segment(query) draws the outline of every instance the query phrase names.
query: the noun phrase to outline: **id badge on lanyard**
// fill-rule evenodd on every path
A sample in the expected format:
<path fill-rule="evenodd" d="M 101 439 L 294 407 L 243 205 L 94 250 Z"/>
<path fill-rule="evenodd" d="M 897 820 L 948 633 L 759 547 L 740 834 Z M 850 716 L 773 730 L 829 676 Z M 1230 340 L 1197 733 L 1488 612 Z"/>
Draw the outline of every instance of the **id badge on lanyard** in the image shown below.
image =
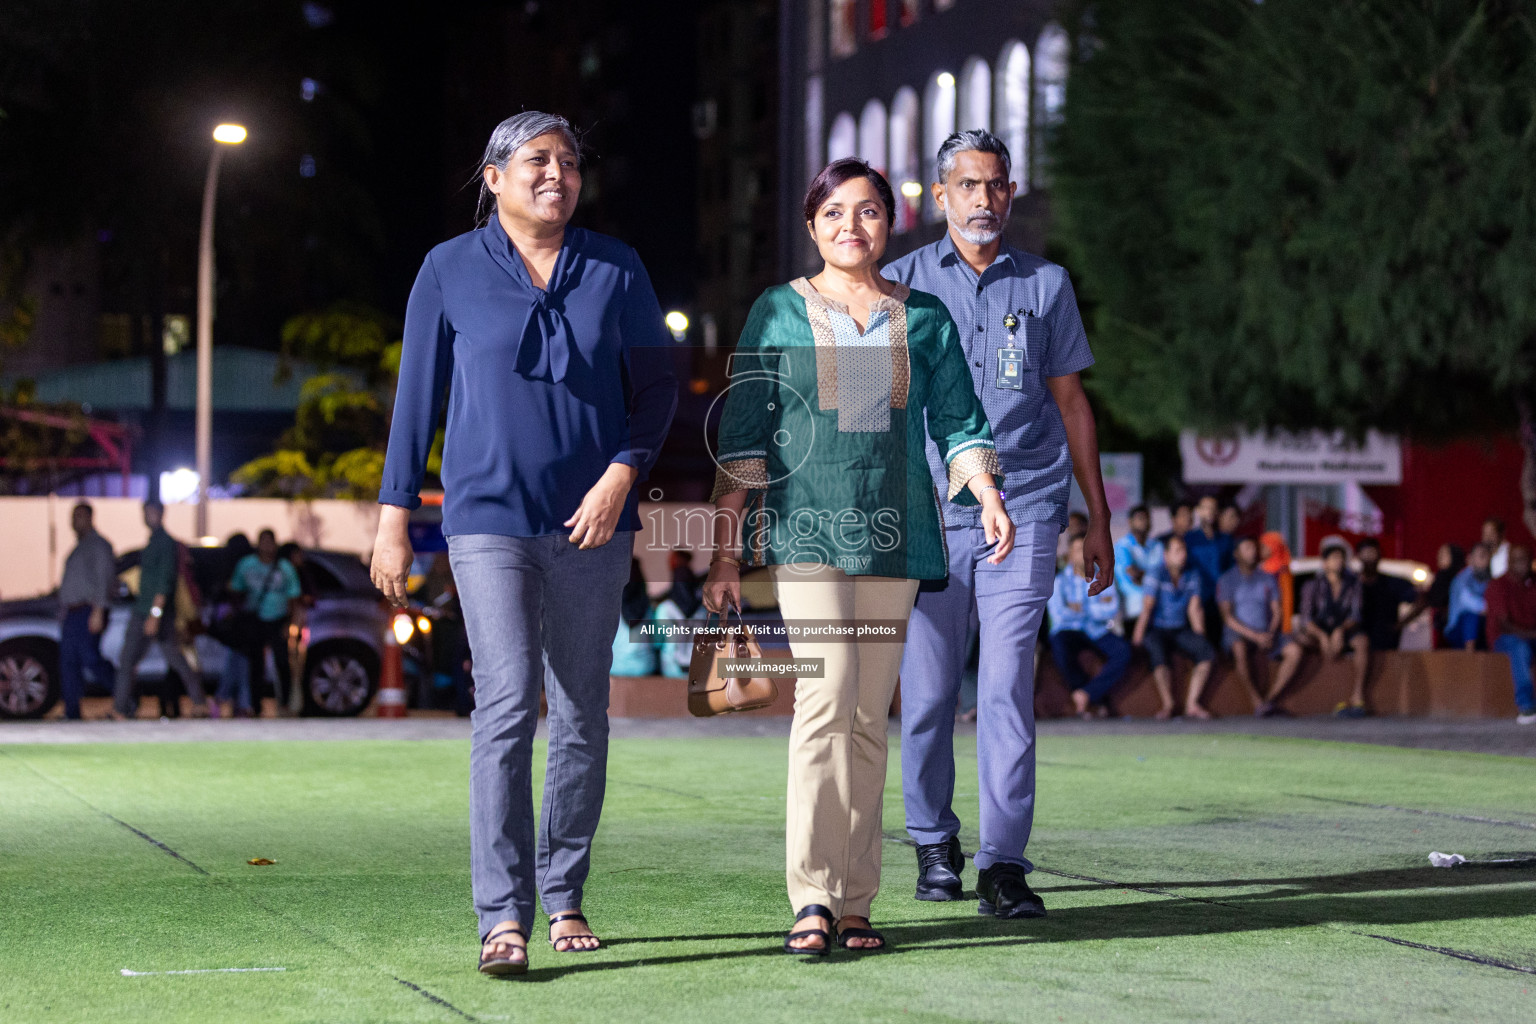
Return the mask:
<path fill-rule="evenodd" d="M 1033 313 L 1020 310 L 1016 313 L 1010 313 L 1005 316 L 1003 323 L 1008 335 L 1008 343 L 997 350 L 997 367 L 995 385 L 998 389 L 1021 391 L 1023 387 L 1024 372 L 1029 369 L 1031 328 L 1037 320 Z M 1025 329 L 1022 341 L 1016 336 L 1021 324 L 1020 315 L 1024 317 Z"/>

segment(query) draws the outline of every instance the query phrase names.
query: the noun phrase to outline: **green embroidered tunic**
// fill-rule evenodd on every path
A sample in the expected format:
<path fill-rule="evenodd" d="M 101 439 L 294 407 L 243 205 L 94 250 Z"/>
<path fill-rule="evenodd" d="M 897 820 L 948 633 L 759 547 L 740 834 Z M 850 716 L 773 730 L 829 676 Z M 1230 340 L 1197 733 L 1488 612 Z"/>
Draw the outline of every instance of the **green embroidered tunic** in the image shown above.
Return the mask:
<path fill-rule="evenodd" d="M 731 362 L 716 456 L 718 467 L 712 500 L 739 490 L 748 491 L 743 537 L 743 566 L 808 562 L 834 566 L 850 574 L 938 580 L 947 575 L 947 552 L 943 535 L 943 503 L 977 504 L 965 485 L 979 472 L 1001 476 L 989 425 L 975 391 L 955 325 L 939 298 L 898 285 L 895 293 L 874 303 L 862 334 L 844 304 L 824 297 L 803 278 L 768 290 L 755 302 Z M 926 440 L 931 435 L 948 468 L 948 494 L 938 495 L 926 462 Z"/>

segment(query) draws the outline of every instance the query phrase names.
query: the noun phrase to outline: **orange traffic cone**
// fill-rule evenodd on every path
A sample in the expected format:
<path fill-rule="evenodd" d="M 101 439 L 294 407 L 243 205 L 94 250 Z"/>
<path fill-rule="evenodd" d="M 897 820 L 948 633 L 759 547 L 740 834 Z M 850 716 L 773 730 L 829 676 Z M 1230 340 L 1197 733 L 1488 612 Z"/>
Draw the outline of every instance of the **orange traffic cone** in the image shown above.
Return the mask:
<path fill-rule="evenodd" d="M 377 696 L 377 718 L 402 718 L 407 716 L 407 699 L 403 675 L 403 658 L 393 621 L 391 627 L 385 631 L 384 646 L 379 689 Z"/>

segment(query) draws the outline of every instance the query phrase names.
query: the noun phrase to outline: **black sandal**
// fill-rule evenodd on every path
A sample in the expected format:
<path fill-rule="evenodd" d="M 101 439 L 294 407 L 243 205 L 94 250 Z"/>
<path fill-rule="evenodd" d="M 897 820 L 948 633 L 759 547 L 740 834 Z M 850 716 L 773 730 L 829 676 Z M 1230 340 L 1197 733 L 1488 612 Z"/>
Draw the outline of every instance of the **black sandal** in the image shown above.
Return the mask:
<path fill-rule="evenodd" d="M 482 951 L 479 962 L 479 972 L 492 976 L 502 976 L 522 974 L 528 971 L 527 932 L 515 924 L 505 923 L 492 929 L 482 941 Z M 514 950 L 521 948 L 523 955 L 523 960 L 513 960 L 507 955 L 494 955 L 486 952 L 485 947 L 494 943 L 507 946 Z M 516 935 L 524 940 L 523 947 L 518 947 L 498 937 L 509 934 Z"/>
<path fill-rule="evenodd" d="M 601 939 L 598 946 L 573 948 L 575 940 L 589 937 L 597 940 L 596 935 L 588 928 L 587 934 L 566 935 L 557 939 L 552 934 L 553 925 L 570 920 L 580 921 L 584 924 L 588 924 L 587 919 L 579 912 L 567 912 L 551 916 L 549 920 L 550 930 L 550 945 L 557 953 L 568 953 L 593 952 L 600 948 Z M 563 942 L 572 944 L 563 948 L 558 944 Z"/>
<path fill-rule="evenodd" d="M 889 948 L 889 944 L 882 933 L 872 928 L 853 927 L 838 929 L 836 940 L 838 947 L 855 952 L 878 952 Z M 873 946 L 850 947 L 847 940 L 852 938 L 875 939 L 880 944 Z"/>
<path fill-rule="evenodd" d="M 833 942 L 836 929 L 833 923 L 832 930 L 814 929 L 792 930 L 786 937 L 784 943 L 784 952 L 794 955 L 811 955 L 824 956 L 829 954 Z M 795 917 L 796 923 L 808 917 L 819 916 L 831 922 L 835 922 L 835 917 L 827 907 L 817 904 L 811 904 L 800 910 Z M 810 936 L 819 936 L 822 940 L 822 946 L 795 947 L 790 944 L 792 940 Z"/>

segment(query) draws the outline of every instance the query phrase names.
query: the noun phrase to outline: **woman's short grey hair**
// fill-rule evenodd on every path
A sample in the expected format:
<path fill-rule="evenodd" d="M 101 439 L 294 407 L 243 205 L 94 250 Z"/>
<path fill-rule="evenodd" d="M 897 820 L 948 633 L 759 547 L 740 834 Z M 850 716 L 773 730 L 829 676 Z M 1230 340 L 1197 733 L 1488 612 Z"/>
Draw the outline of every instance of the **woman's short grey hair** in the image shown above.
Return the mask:
<path fill-rule="evenodd" d="M 471 182 L 478 180 L 480 184 L 475 220 L 478 227 L 489 223 L 496 209 L 495 197 L 484 182 L 484 167 L 493 165 L 503 172 L 514 153 L 528 143 L 544 134 L 557 133 L 563 135 L 581 160 L 583 153 L 580 137 L 567 119 L 559 115 L 538 111 L 525 111 L 503 120 L 493 131 Z"/>
<path fill-rule="evenodd" d="M 1002 160 L 1005 174 L 1011 176 L 1011 158 L 1007 145 L 998 137 L 983 128 L 952 133 L 940 147 L 937 157 L 937 177 L 939 183 L 945 183 L 959 153 L 967 151 L 975 151 L 994 154 Z"/>

